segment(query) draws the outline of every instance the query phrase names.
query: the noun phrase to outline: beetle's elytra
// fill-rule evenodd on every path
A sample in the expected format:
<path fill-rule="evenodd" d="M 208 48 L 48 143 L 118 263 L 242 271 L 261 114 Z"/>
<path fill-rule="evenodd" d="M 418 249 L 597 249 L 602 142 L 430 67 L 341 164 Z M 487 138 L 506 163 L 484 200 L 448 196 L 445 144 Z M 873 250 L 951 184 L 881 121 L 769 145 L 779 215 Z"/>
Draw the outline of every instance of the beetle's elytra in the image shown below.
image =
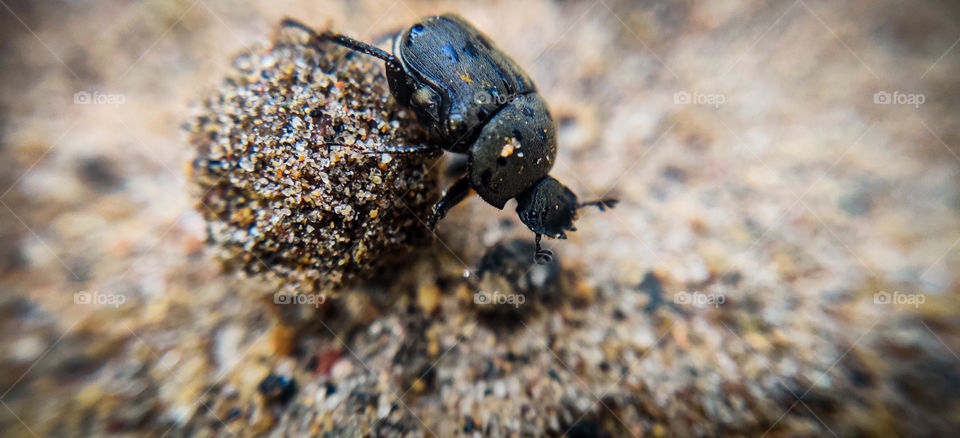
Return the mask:
<path fill-rule="evenodd" d="M 431 227 L 473 190 L 486 202 L 501 210 L 509 199 L 517 198 L 518 217 L 536 236 L 535 260 L 541 264 L 550 260 L 553 253 L 540 247 L 541 235 L 565 239 L 565 231 L 575 231 L 573 224 L 578 209 L 593 205 L 603 211 L 616 205 L 615 198 L 579 203 L 575 194 L 549 174 L 557 154 L 556 127 L 545 102 L 527 73 L 477 29 L 458 15 L 447 14 L 422 18 L 395 37 L 391 54 L 376 47 L 340 34 L 328 32 L 313 34 L 317 40 L 328 40 L 348 48 L 384 60 L 391 93 L 401 104 L 411 108 L 427 131 L 432 144 L 389 152 L 416 152 L 439 149 L 468 155 L 467 173 L 451 186 L 434 208 L 429 222 Z M 287 19 L 283 25 L 311 30 L 299 22 Z"/>

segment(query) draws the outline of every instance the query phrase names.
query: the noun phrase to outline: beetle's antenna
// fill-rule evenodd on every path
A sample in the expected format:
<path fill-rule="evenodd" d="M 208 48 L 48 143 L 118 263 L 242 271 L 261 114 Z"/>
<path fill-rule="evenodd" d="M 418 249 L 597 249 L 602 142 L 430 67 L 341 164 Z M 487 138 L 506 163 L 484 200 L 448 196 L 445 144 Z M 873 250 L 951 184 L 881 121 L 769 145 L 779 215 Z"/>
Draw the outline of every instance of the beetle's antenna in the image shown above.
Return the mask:
<path fill-rule="evenodd" d="M 542 236 L 540 233 L 536 233 L 535 238 L 536 248 L 534 256 L 534 259 L 537 264 L 542 265 L 546 264 L 552 261 L 553 256 L 553 252 L 549 250 L 542 249 L 540 243 Z"/>
<path fill-rule="evenodd" d="M 579 209 L 584 208 L 590 206 L 595 206 L 602 212 L 615 207 L 619 200 L 611 198 L 602 199 L 588 202 L 581 203 L 576 207 Z"/>

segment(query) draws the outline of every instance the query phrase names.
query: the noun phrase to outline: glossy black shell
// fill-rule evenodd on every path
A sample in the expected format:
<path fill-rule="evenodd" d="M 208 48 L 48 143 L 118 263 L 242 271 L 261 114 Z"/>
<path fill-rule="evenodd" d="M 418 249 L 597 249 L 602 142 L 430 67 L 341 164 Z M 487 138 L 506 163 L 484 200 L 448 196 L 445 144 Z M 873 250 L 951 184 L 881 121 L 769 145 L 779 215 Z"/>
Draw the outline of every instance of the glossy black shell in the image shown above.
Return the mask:
<path fill-rule="evenodd" d="M 387 74 L 392 92 L 399 102 L 412 108 L 437 145 L 448 151 L 468 154 L 470 184 L 486 202 L 501 209 L 508 200 L 517 196 L 545 176 L 552 167 L 556 153 L 556 128 L 547 106 L 527 74 L 509 57 L 493 45 L 487 37 L 459 16 L 450 14 L 423 18 L 396 37 L 393 52 L 403 69 L 388 69 Z"/>

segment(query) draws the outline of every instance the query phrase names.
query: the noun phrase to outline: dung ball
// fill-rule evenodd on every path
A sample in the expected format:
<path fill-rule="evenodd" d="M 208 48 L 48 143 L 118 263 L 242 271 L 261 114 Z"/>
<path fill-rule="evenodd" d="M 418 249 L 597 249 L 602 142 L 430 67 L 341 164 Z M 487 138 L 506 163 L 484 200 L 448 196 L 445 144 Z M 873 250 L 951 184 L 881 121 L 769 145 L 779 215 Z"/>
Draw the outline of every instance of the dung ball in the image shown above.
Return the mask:
<path fill-rule="evenodd" d="M 435 158 L 419 153 L 376 153 L 386 146 L 422 145 L 427 139 L 410 111 L 401 107 L 390 95 L 382 63 L 327 42 L 318 42 L 302 29 L 279 28 L 270 43 L 235 56 L 230 73 L 216 90 L 197 106 L 197 115 L 185 125 L 194 156 L 188 165 L 189 177 L 197 192 L 197 209 L 206 218 L 207 239 L 219 258 L 230 268 L 250 275 L 271 272 L 288 284 L 312 289 L 338 284 L 352 277 L 369 275 L 377 266 L 424 238 L 429 232 L 424 224 L 438 193 L 433 166 Z"/>

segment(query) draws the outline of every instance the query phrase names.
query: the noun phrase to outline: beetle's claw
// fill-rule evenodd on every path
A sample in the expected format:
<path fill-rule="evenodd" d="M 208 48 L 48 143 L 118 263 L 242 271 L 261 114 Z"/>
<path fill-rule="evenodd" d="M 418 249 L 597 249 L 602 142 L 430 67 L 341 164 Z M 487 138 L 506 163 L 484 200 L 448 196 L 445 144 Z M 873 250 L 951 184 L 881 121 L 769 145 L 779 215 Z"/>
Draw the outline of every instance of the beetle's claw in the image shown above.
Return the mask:
<path fill-rule="evenodd" d="M 435 208 L 428 216 L 427 221 L 427 226 L 430 231 L 435 230 L 437 224 L 440 218 L 438 213 Z"/>
<path fill-rule="evenodd" d="M 552 261 L 553 257 L 553 252 L 550 250 L 540 249 L 535 252 L 534 258 L 535 262 L 539 265 L 544 265 Z"/>

